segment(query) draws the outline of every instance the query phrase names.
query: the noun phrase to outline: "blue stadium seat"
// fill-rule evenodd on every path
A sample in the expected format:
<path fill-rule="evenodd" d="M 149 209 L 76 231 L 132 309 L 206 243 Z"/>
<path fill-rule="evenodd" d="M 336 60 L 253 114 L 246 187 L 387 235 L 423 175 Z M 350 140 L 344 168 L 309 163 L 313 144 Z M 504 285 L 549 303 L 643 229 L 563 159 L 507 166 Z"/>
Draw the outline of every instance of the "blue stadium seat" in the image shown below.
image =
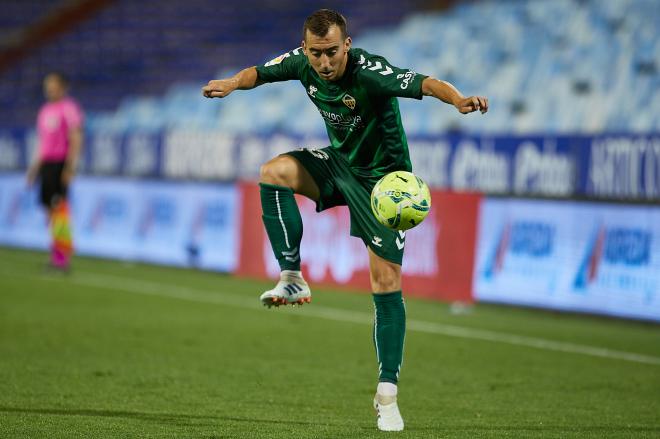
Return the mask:
<path fill-rule="evenodd" d="M 461 3 L 447 11 L 410 15 L 394 27 L 374 27 L 355 38 L 355 45 L 385 56 L 393 64 L 447 80 L 468 94 L 486 94 L 491 100 L 491 113 L 485 118 L 462 116 L 427 99 L 421 103 L 400 100 L 408 133 L 423 135 L 455 130 L 516 133 L 541 132 L 659 131 L 658 121 L 660 62 L 660 10 L 656 0 L 538 0 L 527 2 L 487 0 Z M 217 21 L 212 4 L 204 0 L 189 0 L 184 6 L 174 1 L 145 0 L 139 3 L 121 0 L 98 16 L 43 50 L 10 76 L 15 83 L 0 83 L 0 102 L 28 106 L 39 90 L 27 90 L 27 84 L 33 84 L 39 63 L 92 66 L 77 78 L 84 86 L 74 90 L 90 111 L 90 124 L 121 129 L 162 129 L 170 127 L 214 127 L 238 133 L 283 131 L 305 135 L 323 135 L 324 129 L 315 110 L 297 84 L 266 85 L 248 93 L 237 93 L 223 101 L 201 99 L 200 88 L 209 78 L 226 76 L 246 65 L 255 65 L 295 46 L 300 38 L 298 29 L 284 32 L 279 28 L 296 14 L 305 14 L 311 6 L 287 1 L 287 9 L 270 10 L 267 24 L 260 14 L 249 14 L 233 0 L 227 6 L 236 10 L 236 20 Z M 386 9 L 354 5 L 348 1 L 342 2 L 356 26 L 393 21 L 372 11 Z M 638 108 L 657 109 L 640 117 Z M 18 110 L 11 115 L 31 116 L 28 110 Z M 250 29 L 253 38 L 245 44 L 245 29 Z M 243 0 L 240 4 L 258 4 L 257 0 Z M 130 95 L 117 106 L 116 97 Z"/>

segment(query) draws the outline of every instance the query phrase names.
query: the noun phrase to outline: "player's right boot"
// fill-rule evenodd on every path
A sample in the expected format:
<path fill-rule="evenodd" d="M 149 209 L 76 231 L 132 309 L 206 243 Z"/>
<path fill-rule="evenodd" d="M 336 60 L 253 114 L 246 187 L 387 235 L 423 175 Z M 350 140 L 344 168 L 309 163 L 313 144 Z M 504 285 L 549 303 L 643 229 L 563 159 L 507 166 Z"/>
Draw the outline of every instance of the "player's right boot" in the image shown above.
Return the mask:
<path fill-rule="evenodd" d="M 260 297 L 262 304 L 269 307 L 274 306 L 278 307 L 281 305 L 300 305 L 311 302 L 311 290 L 299 271 L 283 270 L 280 275 L 280 280 L 274 288 L 263 293 Z"/>
<path fill-rule="evenodd" d="M 402 431 L 404 428 L 404 422 L 399 411 L 397 403 L 397 396 L 387 396 L 376 393 L 374 400 L 374 408 L 377 413 L 377 426 L 380 431 Z"/>

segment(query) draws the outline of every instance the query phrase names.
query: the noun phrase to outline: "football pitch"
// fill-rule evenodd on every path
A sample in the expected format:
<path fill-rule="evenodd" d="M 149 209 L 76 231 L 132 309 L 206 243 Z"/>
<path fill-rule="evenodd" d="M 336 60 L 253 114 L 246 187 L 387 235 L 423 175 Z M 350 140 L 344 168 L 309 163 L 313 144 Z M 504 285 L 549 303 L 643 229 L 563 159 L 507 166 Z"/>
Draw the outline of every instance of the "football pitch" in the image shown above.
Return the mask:
<path fill-rule="evenodd" d="M 0 437 L 59 438 L 474 438 L 660 437 L 660 325 L 480 304 L 467 313 L 451 313 L 447 304 L 407 298 L 408 328 L 398 401 L 407 426 L 403 433 L 378 433 L 371 401 L 378 377 L 372 338 L 373 307 L 370 295 L 316 288 L 312 304 L 300 308 L 266 309 L 259 305 L 258 295 L 272 284 L 213 273 L 83 258 L 77 258 L 71 275 L 44 273 L 45 254 L 0 248 Z"/>

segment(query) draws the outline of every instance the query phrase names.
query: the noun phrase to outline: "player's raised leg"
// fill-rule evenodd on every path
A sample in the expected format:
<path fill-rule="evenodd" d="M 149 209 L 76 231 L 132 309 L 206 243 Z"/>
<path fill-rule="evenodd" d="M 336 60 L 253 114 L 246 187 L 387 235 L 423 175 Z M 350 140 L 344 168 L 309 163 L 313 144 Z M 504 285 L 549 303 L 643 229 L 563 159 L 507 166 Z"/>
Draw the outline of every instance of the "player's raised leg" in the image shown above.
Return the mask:
<path fill-rule="evenodd" d="M 314 200 L 319 198 L 319 190 L 313 179 L 305 169 L 294 157 L 282 155 L 271 160 L 262 166 L 260 178 L 260 190 L 264 224 L 272 247 L 281 269 L 280 280 L 274 288 L 263 293 L 260 299 L 265 306 L 293 304 L 302 304 L 311 301 L 311 292 L 301 273 L 300 247 L 303 231 L 302 219 L 293 193 L 300 193 Z"/>
<path fill-rule="evenodd" d="M 401 289 L 401 266 L 382 258 L 369 249 L 370 269 L 370 274 L 375 310 L 374 330 L 373 334 L 379 368 L 379 381 L 374 401 L 374 407 L 378 413 L 377 425 L 380 430 L 387 431 L 401 431 L 404 427 L 404 423 L 398 408 L 397 399 L 398 388 L 397 386 L 403 355 L 406 315 Z"/>

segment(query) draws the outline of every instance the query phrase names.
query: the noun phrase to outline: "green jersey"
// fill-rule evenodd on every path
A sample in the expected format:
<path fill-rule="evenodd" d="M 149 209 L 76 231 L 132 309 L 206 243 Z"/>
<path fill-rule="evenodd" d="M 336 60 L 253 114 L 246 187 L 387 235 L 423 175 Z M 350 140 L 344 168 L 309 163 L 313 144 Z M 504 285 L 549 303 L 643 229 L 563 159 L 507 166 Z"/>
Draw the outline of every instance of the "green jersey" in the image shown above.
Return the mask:
<path fill-rule="evenodd" d="M 333 82 L 322 80 L 309 63 L 302 49 L 298 48 L 280 56 L 265 64 L 256 68 L 260 80 L 266 82 L 300 80 L 311 100 L 316 106 L 324 120 L 332 148 L 345 158 L 356 176 L 373 179 L 395 170 L 412 171 L 406 136 L 401 121 L 397 97 L 422 98 L 421 84 L 425 77 L 411 70 L 394 67 L 384 58 L 356 48 L 349 51 L 345 73 L 340 80 Z"/>

